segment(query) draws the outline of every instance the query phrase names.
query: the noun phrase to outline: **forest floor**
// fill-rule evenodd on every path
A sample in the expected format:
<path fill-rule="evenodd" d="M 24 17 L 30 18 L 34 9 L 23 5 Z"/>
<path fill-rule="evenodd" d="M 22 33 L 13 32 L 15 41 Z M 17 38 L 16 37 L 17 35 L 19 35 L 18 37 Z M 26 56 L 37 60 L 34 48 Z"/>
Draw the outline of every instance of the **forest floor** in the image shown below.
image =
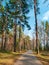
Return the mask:
<path fill-rule="evenodd" d="M 38 54 L 35 53 L 37 52 L 33 52 L 36 57 L 41 61 L 43 65 L 49 65 L 49 52 L 46 51 L 40 52 L 39 56 Z"/>
<path fill-rule="evenodd" d="M 28 53 L 25 55 L 23 56 L 23 54 L 24 52 L 19 53 L 17 52 L 18 53 L 14 52 L 0 52 L 0 65 L 14 65 L 15 61 L 17 64 L 17 62 L 20 56 L 20 59 L 22 55 L 23 57 L 25 58 L 26 57 L 27 59 L 31 59 L 35 60 L 33 58 L 35 57 L 33 56 L 34 57 L 30 56 L 33 55 L 32 54 L 31 52 L 31 55 L 30 55 L 30 52 L 26 52 Z M 43 65 L 49 65 L 49 52 L 40 52 L 39 56 L 38 54 L 37 56 L 36 52 L 33 52 L 33 53 L 35 56 L 36 57 L 40 60 Z M 27 61 L 22 61 L 26 63 L 26 62 L 29 63 L 28 61 L 30 60 L 26 60 Z M 28 56 L 27 54 L 28 54 L 29 54 Z M 24 60 L 26 59 L 24 59 L 22 59 Z"/>
<path fill-rule="evenodd" d="M 19 52 L 15 53 L 17 52 L 0 52 L 0 65 L 13 65 L 17 59 L 21 56 L 22 53 L 17 53 Z"/>

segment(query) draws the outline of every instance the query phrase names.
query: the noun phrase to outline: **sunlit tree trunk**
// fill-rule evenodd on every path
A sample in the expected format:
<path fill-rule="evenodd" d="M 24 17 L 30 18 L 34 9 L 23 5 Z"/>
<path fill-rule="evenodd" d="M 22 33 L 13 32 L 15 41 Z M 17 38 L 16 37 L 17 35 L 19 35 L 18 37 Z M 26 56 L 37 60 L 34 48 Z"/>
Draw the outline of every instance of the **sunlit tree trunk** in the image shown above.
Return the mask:
<path fill-rule="evenodd" d="M 33 38 L 32 44 L 33 48 L 32 48 L 34 52 L 34 40 Z"/>

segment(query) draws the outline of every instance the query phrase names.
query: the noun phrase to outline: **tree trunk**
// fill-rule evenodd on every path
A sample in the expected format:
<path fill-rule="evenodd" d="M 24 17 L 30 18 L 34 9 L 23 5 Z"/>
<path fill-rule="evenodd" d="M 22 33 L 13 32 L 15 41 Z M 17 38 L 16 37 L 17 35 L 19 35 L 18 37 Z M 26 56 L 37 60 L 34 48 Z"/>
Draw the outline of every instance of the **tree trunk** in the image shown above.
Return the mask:
<path fill-rule="evenodd" d="M 6 29 L 8 25 L 7 17 L 8 18 L 6 15 L 6 21 L 5 28 L 6 26 L 5 31 L 5 36 L 4 34 L 5 38 L 4 45 L 4 50 L 6 50 L 6 46 L 7 34 L 6 36 L 7 30 Z"/>
<path fill-rule="evenodd" d="M 38 55 L 39 53 L 39 48 L 38 37 L 38 25 L 37 20 L 37 16 L 36 11 L 37 13 L 36 8 L 36 0 L 34 0 L 34 10 L 35 18 L 35 22 L 36 26 L 35 24 L 36 34 L 36 49 Z"/>
<path fill-rule="evenodd" d="M 45 50 L 45 33 L 44 35 L 44 52 Z"/>
<path fill-rule="evenodd" d="M 47 34 L 46 41 L 46 50 L 48 50 L 48 36 Z"/>
<path fill-rule="evenodd" d="M 14 22 L 14 52 L 16 52 L 16 33 L 17 33 L 16 29 L 17 25 L 16 27 L 16 22 Z"/>
<path fill-rule="evenodd" d="M 21 45 L 20 40 L 21 42 L 21 25 L 19 25 L 19 49 L 21 53 Z"/>
<path fill-rule="evenodd" d="M 34 45 L 34 36 L 33 39 L 33 52 L 35 50 Z"/>
<path fill-rule="evenodd" d="M 25 37 L 24 39 L 24 51 L 25 49 Z"/>
<path fill-rule="evenodd" d="M 4 26 L 2 24 L 2 39 L 1 50 L 3 50 L 4 42 L 4 36 L 5 38 L 4 31 Z"/>
<path fill-rule="evenodd" d="M 4 38 L 3 34 L 5 33 L 2 33 L 2 39 L 1 50 L 3 50 Z"/>
<path fill-rule="evenodd" d="M 6 42 L 7 38 L 6 33 L 5 31 L 5 39 L 4 46 L 4 50 L 6 50 Z"/>

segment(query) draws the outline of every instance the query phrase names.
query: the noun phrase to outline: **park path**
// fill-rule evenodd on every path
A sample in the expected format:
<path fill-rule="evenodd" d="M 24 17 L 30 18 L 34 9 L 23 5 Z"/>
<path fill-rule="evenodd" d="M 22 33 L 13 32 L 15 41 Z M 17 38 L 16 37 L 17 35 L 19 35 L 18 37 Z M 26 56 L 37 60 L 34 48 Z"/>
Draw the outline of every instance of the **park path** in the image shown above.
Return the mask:
<path fill-rule="evenodd" d="M 33 54 L 31 50 L 29 50 L 29 51 L 23 54 L 22 55 L 15 63 L 14 65 L 43 65 Z"/>

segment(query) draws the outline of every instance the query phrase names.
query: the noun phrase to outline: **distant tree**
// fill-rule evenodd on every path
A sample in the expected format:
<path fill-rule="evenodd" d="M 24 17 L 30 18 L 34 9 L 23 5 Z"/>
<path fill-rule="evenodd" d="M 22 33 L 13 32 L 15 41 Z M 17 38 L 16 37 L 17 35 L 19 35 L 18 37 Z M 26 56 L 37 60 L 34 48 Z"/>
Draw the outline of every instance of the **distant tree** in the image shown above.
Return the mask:
<path fill-rule="evenodd" d="M 49 25 L 48 21 L 46 21 L 45 26 L 46 38 L 46 47 L 48 51 L 48 46 L 49 46 L 48 42 L 49 34 Z"/>
<path fill-rule="evenodd" d="M 30 38 L 31 37 L 27 36 L 25 38 L 26 44 L 25 42 L 25 47 L 26 49 L 30 49 L 31 45 Z"/>
<path fill-rule="evenodd" d="M 45 35 L 46 37 L 45 32 L 45 24 L 42 20 L 41 24 L 42 28 L 42 33 L 43 39 L 44 49 L 45 51 Z"/>

